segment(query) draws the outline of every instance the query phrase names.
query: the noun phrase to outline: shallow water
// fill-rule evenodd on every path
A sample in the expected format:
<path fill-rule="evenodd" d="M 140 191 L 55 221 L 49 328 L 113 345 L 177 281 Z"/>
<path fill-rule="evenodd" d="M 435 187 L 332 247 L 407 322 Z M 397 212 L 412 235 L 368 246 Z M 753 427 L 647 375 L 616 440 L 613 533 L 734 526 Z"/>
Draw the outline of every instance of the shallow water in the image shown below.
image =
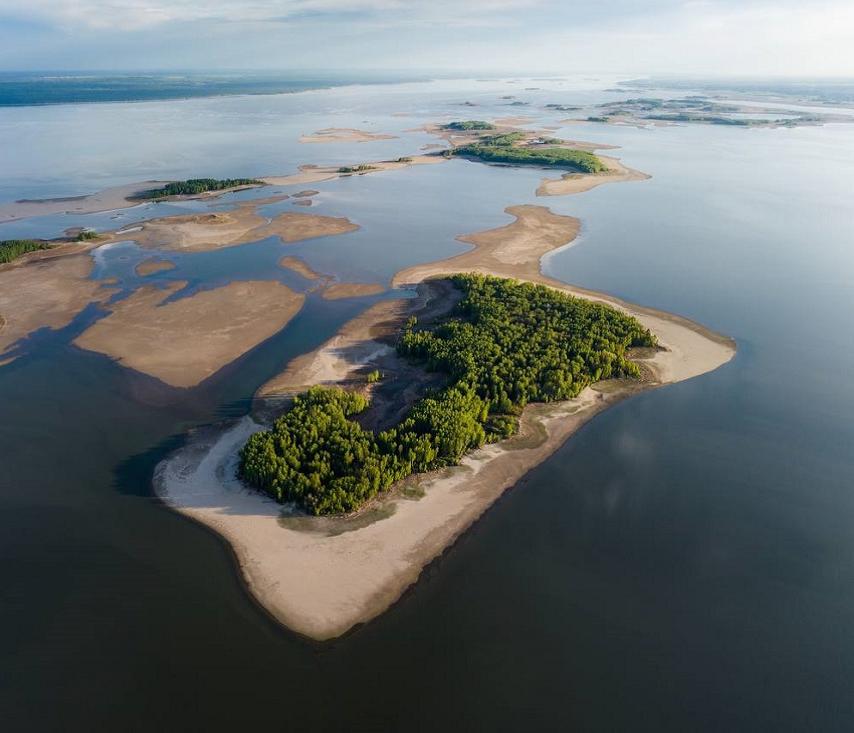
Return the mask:
<path fill-rule="evenodd" d="M 315 295 L 284 331 L 195 390 L 179 392 L 67 344 L 98 312 L 86 311 L 65 332 L 36 334 L 19 360 L 0 370 L 0 670 L 0 718 L 9 730 L 189 729 L 263 726 L 299 730 L 849 730 L 854 708 L 850 679 L 854 678 L 854 495 L 851 489 L 854 436 L 854 347 L 847 322 L 854 307 L 851 183 L 854 178 L 854 126 L 749 131 L 704 125 L 646 129 L 580 124 L 557 134 L 623 145 L 623 161 L 654 176 L 647 182 L 602 186 L 578 197 L 535 199 L 539 171 L 494 168 L 462 161 L 317 184 L 317 205 L 304 211 L 349 217 L 362 226 L 360 232 L 287 246 L 268 241 L 207 253 L 172 255 L 180 268 L 142 280 L 189 279 L 194 288 L 246 277 L 299 278 L 273 266 L 281 255 L 299 255 L 317 270 L 353 280 L 386 282 L 400 267 L 465 250 L 454 236 L 508 223 L 505 206 L 536 202 L 582 218 L 581 239 L 546 260 L 549 275 L 687 316 L 738 339 L 735 361 L 709 375 L 632 398 L 600 415 L 500 501 L 384 617 L 329 645 L 313 644 L 278 627 L 246 596 L 224 543 L 156 502 L 149 488 L 153 467 L 191 427 L 245 414 L 253 390 L 291 358 L 320 343 L 373 299 L 328 302 Z M 498 96 L 523 85 L 467 82 L 364 90 L 285 95 L 313 109 L 304 131 L 369 119 L 382 131 L 411 128 L 467 98 L 483 103 L 464 116 L 487 116 L 502 110 Z M 220 100 L 252 134 L 207 174 L 254 175 L 279 103 L 260 97 Z M 87 106 L 94 129 L 127 121 L 146 130 L 141 148 L 163 162 L 173 151 L 168 136 L 157 143 L 161 102 L 143 116 L 140 105 Z M 288 122 L 280 145 L 308 162 L 347 156 L 413 152 L 408 137 L 364 146 L 296 145 L 299 124 Z M 3 180 L 15 199 L 56 185 L 35 180 L 43 151 Z M 15 149 L 50 140 L 52 127 L 74 108 L 39 109 Z M 108 249 L 94 277 L 118 274 L 133 287 L 134 244 Z M 528 94 L 533 102 L 582 103 L 615 95 L 558 85 Z M 141 178 L 105 145 L 97 157 L 110 184 Z M 206 152 L 183 139 L 181 176 L 198 173 Z M 236 130 L 217 117 L 200 137 L 230 140 Z M 18 130 L 23 110 L 1 110 L 0 129 Z M 43 230 L 60 231 L 71 218 L 51 217 Z M 390 116 L 409 107 L 420 111 L 414 119 Z M 204 109 L 209 99 L 176 103 Z M 165 176 L 170 164 L 140 177 Z"/>

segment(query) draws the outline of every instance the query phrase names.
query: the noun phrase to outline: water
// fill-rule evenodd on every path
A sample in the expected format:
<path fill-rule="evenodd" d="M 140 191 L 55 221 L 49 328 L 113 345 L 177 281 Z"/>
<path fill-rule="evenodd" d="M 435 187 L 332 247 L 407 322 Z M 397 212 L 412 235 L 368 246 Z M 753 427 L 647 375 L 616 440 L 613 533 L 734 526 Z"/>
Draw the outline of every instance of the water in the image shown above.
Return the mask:
<path fill-rule="evenodd" d="M 245 595 L 228 549 L 216 536 L 164 508 L 150 495 L 150 471 L 190 427 L 244 414 L 253 390 L 291 358 L 321 342 L 371 300 L 328 302 L 315 296 L 283 332 L 197 389 L 182 394 L 67 344 L 73 331 L 43 334 L 20 360 L 0 370 L 0 573 L 0 715 L 7 730 L 195 729 L 388 730 L 849 730 L 852 717 L 854 558 L 852 473 L 854 348 L 847 322 L 854 306 L 851 189 L 854 172 L 854 128 L 845 125 L 777 130 L 739 130 L 706 125 L 643 129 L 572 125 L 563 135 L 621 144 L 624 162 L 654 175 L 647 182 L 604 186 L 575 197 L 535 199 L 538 174 L 459 162 L 318 184 L 317 212 L 349 216 L 364 227 L 357 233 L 289 246 L 265 242 L 180 258 L 181 273 L 203 283 L 271 271 L 274 254 L 300 254 L 315 268 L 366 281 L 386 281 L 397 267 L 462 251 L 454 235 L 507 223 L 507 204 L 542 203 L 583 220 L 581 239 L 547 259 L 547 272 L 575 283 L 688 316 L 738 339 L 737 358 L 713 374 L 635 397 L 598 416 L 500 501 L 384 617 L 331 644 L 314 644 L 278 627 Z M 425 117 L 468 96 L 493 94 L 472 81 L 466 89 L 425 85 L 416 101 Z M 410 102 L 414 84 L 377 90 L 378 118 Z M 317 93 L 329 124 L 351 99 L 346 89 Z M 539 91 L 543 100 L 571 103 L 571 89 Z M 121 268 L 128 279 L 131 259 L 105 263 L 97 278 Z M 337 155 L 330 146 L 302 146 L 301 154 Z M 245 98 L 247 121 L 260 98 Z M 44 120 L 26 135 L 47 134 Z M 117 164 L 104 175 L 123 176 Z"/>

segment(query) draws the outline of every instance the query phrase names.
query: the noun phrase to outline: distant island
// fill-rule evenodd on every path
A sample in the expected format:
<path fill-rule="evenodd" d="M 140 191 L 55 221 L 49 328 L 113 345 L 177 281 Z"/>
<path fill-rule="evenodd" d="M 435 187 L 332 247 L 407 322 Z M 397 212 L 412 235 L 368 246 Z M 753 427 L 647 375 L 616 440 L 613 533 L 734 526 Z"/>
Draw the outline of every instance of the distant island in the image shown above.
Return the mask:
<path fill-rule="evenodd" d="M 487 443 L 505 439 L 517 433 L 520 412 L 529 403 L 561 401 L 575 398 L 589 385 L 608 378 L 638 378 L 641 370 L 626 354 L 631 347 L 655 347 L 655 337 L 634 318 L 609 306 L 565 294 L 542 285 L 477 274 L 456 274 L 449 279 L 463 297 L 449 315 L 424 328 L 418 328 L 414 316 L 405 324 L 397 344 L 398 353 L 442 375 L 443 388 L 428 393 L 412 405 L 399 423 L 376 434 L 353 420 L 371 406 L 367 395 L 334 387 L 314 387 L 296 397 L 291 408 L 268 430 L 252 434 L 241 452 L 240 474 L 246 481 L 281 502 L 295 502 L 312 515 L 351 513 L 394 483 L 412 475 L 459 463 L 463 455 Z M 379 382 L 380 373 L 370 372 L 365 386 Z"/>
<path fill-rule="evenodd" d="M 199 178 L 169 183 L 161 187 L 138 192 L 131 198 L 144 199 L 155 199 L 173 196 L 190 195 L 198 195 L 203 193 L 223 191 L 238 188 L 265 185 L 262 180 L 245 178 L 223 179 Z"/>

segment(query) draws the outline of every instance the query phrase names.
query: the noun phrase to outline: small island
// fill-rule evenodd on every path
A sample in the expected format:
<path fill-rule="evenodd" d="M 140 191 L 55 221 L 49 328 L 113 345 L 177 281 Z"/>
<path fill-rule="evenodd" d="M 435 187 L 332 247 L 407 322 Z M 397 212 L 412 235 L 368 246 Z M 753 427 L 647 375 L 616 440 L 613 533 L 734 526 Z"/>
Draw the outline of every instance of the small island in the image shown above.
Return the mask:
<path fill-rule="evenodd" d="M 578 298 L 541 285 L 476 274 L 452 275 L 450 280 L 463 297 L 450 314 L 425 328 L 417 328 L 414 316 L 406 324 L 397 342 L 398 354 L 421 363 L 427 372 L 439 372 L 447 385 L 420 398 L 397 424 L 376 434 L 353 419 L 369 410 L 371 400 L 363 394 L 334 387 L 315 387 L 296 397 L 291 408 L 268 430 L 252 435 L 241 453 L 240 474 L 245 480 L 280 502 L 294 502 L 313 515 L 355 512 L 376 495 L 407 476 L 457 464 L 467 452 L 516 434 L 521 411 L 528 403 L 562 401 L 575 398 L 590 384 L 609 378 L 639 378 L 640 370 L 626 353 L 633 347 L 654 347 L 656 339 L 637 320 L 607 305 Z"/>

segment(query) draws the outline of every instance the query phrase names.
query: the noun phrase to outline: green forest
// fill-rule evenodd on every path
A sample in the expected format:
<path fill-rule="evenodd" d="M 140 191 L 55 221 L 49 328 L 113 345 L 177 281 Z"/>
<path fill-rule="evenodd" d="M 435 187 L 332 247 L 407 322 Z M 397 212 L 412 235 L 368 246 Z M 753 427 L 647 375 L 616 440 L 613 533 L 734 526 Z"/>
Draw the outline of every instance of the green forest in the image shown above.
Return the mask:
<path fill-rule="evenodd" d="M 481 161 L 522 165 L 535 165 L 564 168 L 568 168 L 588 173 L 600 173 L 608 170 L 600 158 L 592 153 L 581 150 L 547 146 L 527 147 L 518 147 L 508 144 L 496 144 L 487 138 L 483 141 L 457 147 L 452 151 L 454 155 L 475 158 Z"/>
<path fill-rule="evenodd" d="M 377 433 L 364 429 L 352 418 L 370 406 L 364 395 L 335 388 L 315 387 L 295 398 L 293 406 L 267 430 L 252 435 L 241 452 L 240 471 L 242 478 L 280 502 L 293 501 L 314 515 L 352 512 L 399 480 L 416 473 L 456 464 L 467 451 L 516 433 L 520 413 L 527 403 L 571 399 L 593 382 L 611 377 L 638 377 L 639 369 L 625 354 L 629 347 L 655 345 L 654 337 L 633 318 L 608 307 L 533 284 L 467 273 L 450 278 L 464 296 L 449 316 L 422 329 L 412 317 L 398 336 L 398 353 L 450 378 L 447 387 L 431 392 L 415 404 L 396 427 Z"/>
<path fill-rule="evenodd" d="M 243 186 L 258 185 L 263 185 L 263 181 L 243 178 L 231 179 L 219 179 L 203 178 L 169 183 L 163 187 L 140 192 L 136 197 L 147 199 L 181 195 L 195 195 L 206 192 L 217 191 Z"/>
<path fill-rule="evenodd" d="M 18 240 L 0 240 L 0 264 L 8 263 L 16 259 L 26 253 L 50 248 L 50 244 L 47 241 L 27 239 L 22 239 Z"/>

